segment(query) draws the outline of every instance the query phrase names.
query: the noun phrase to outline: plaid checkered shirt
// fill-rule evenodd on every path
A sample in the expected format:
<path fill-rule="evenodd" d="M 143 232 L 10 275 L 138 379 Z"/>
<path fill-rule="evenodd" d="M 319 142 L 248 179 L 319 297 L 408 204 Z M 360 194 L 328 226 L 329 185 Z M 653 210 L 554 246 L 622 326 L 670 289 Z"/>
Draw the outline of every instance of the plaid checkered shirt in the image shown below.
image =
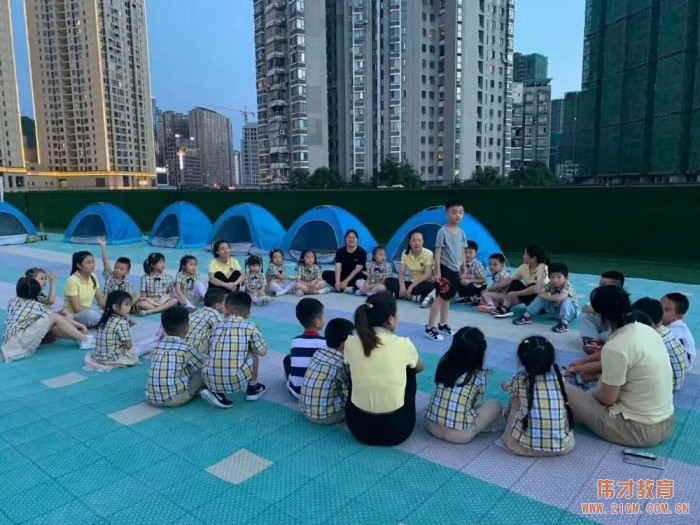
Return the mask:
<path fill-rule="evenodd" d="M 344 411 L 348 395 L 349 383 L 349 377 L 343 361 L 343 353 L 334 349 L 318 348 L 311 359 L 311 363 L 304 376 L 299 401 L 300 410 L 307 416 L 313 419 L 322 420 Z"/>
<path fill-rule="evenodd" d="M 321 269 L 318 265 L 314 265 L 310 268 L 308 268 L 302 264 L 298 264 L 296 271 L 296 280 L 305 283 L 309 283 L 321 280 Z"/>
<path fill-rule="evenodd" d="M 509 389 L 512 396 L 519 396 L 520 406 L 513 421 L 511 428 L 507 429 L 511 437 L 525 447 L 538 451 L 557 452 L 565 449 L 569 444 L 573 435 L 573 430 L 569 426 L 564 399 L 554 372 L 550 371 L 545 374 L 535 376 L 533 404 L 530 408 L 527 430 L 522 429 L 522 420 L 528 412 L 527 389 L 528 377 L 524 372 L 517 373 L 511 381 Z"/>
<path fill-rule="evenodd" d="M 95 360 L 103 362 L 115 361 L 127 353 L 126 343 L 131 341 L 129 325 L 127 318 L 114 314 L 108 318 L 106 323 L 97 327 L 95 346 L 93 353 Z"/>
<path fill-rule="evenodd" d="M 270 263 L 266 271 L 266 277 L 268 282 L 271 282 L 277 279 L 286 278 L 286 274 L 285 267 L 282 265 L 278 266 Z"/>
<path fill-rule="evenodd" d="M 133 294 L 132 285 L 127 275 L 122 282 L 118 282 L 112 270 L 107 269 L 103 271 L 103 277 L 105 281 L 104 288 L 103 290 L 105 297 L 110 293 L 114 291 L 123 291 L 129 293 L 130 295 Z"/>
<path fill-rule="evenodd" d="M 264 273 L 253 274 L 249 272 L 246 275 L 246 289 L 250 291 L 256 291 L 263 290 L 267 283 Z"/>
<path fill-rule="evenodd" d="M 245 388 L 252 375 L 253 354 L 258 354 L 267 347 L 258 326 L 238 316 L 232 316 L 216 326 L 212 332 L 208 358 L 202 372 L 202 376 L 207 388 L 214 392 L 221 393 L 235 393 Z"/>
<path fill-rule="evenodd" d="M 560 288 L 555 288 L 550 282 L 544 286 L 543 291 L 553 294 L 563 294 L 567 296 L 571 299 L 576 299 L 576 292 L 573 286 L 568 281 Z"/>
<path fill-rule="evenodd" d="M 482 370 L 472 375 L 468 382 L 463 385 L 467 375 L 464 374 L 458 378 L 453 389 L 438 383 L 429 401 L 426 416 L 430 421 L 449 428 L 462 431 L 467 429 L 469 425 L 473 425 L 477 414 L 474 407 L 481 403 L 487 386 L 486 372 Z"/>
<path fill-rule="evenodd" d="M 147 382 L 146 393 L 149 401 L 156 404 L 160 404 L 188 391 L 191 376 L 199 371 L 202 367 L 205 359 L 195 348 L 178 337 L 168 336 L 157 344 L 151 355 Z"/>
<path fill-rule="evenodd" d="M 189 316 L 189 331 L 186 340 L 187 344 L 191 345 L 200 352 L 204 354 L 208 353 L 209 345 L 209 340 L 215 326 L 223 321 L 223 317 L 219 312 L 212 308 L 208 307 L 202 307 Z"/>
<path fill-rule="evenodd" d="M 494 284 L 495 284 L 505 279 L 507 279 L 511 277 L 511 273 L 508 269 L 504 268 L 499 273 L 493 274 L 492 275 L 492 279 Z"/>
<path fill-rule="evenodd" d="M 52 315 L 53 311 L 49 306 L 45 305 L 38 301 L 16 297 L 9 301 L 6 317 L 4 342 L 6 342 L 15 335 L 25 330 L 31 325 L 38 320 Z"/>
<path fill-rule="evenodd" d="M 382 283 L 384 281 L 388 278 L 392 276 L 392 268 L 390 263 L 386 262 L 380 265 L 374 262 L 369 262 L 367 269 L 367 273 L 369 277 L 369 283 L 372 284 Z"/>
<path fill-rule="evenodd" d="M 466 278 L 471 280 L 482 279 L 487 279 L 487 274 L 484 265 L 479 260 L 475 259 L 466 264 Z"/>
<path fill-rule="evenodd" d="M 193 275 L 188 274 L 180 270 L 176 275 L 175 284 L 179 286 L 185 296 L 191 301 L 193 300 L 194 296 L 194 287 L 196 282 L 200 280 L 200 276 L 198 272 Z"/>
<path fill-rule="evenodd" d="M 175 289 L 175 285 L 174 280 L 164 272 L 159 275 L 143 275 L 140 280 L 140 292 L 146 295 L 146 297 L 156 299 L 168 294 L 174 293 Z"/>
<path fill-rule="evenodd" d="M 673 373 L 673 390 L 680 390 L 684 383 L 688 367 L 687 352 L 685 347 L 681 341 L 665 326 L 661 326 L 656 330 L 661 336 L 668 352 Z"/>

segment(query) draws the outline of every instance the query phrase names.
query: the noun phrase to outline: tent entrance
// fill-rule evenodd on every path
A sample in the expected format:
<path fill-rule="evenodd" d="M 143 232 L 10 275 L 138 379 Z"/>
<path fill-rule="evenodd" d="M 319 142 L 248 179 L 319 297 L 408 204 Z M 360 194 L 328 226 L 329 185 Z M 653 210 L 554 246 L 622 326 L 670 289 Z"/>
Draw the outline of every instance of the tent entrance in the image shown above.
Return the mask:
<path fill-rule="evenodd" d="M 302 252 L 307 249 L 313 249 L 316 253 L 318 263 L 325 263 L 332 262 L 338 247 L 338 241 L 333 227 L 328 223 L 323 221 L 315 220 L 306 223 L 300 227 L 294 236 L 290 244 L 289 251 L 295 259 L 299 259 Z"/>
<path fill-rule="evenodd" d="M 155 232 L 153 232 L 151 242 L 153 246 L 172 248 L 177 246 L 180 236 L 180 226 L 178 218 L 175 214 L 168 214 L 158 225 Z"/>
<path fill-rule="evenodd" d="M 92 244 L 96 244 L 99 238 L 107 238 L 107 232 L 106 225 L 102 217 L 96 214 L 90 214 L 82 218 L 75 228 L 71 237 L 71 242 L 75 243 Z"/>
<path fill-rule="evenodd" d="M 28 235 L 28 233 L 25 227 L 17 217 L 8 213 L 0 213 L 0 245 L 19 244 L 26 242 Z"/>
<path fill-rule="evenodd" d="M 213 242 L 220 240 L 224 240 L 228 242 L 234 255 L 243 255 L 249 253 L 253 243 L 252 234 L 250 226 L 245 218 L 241 216 L 232 216 L 223 223 L 213 237 Z"/>

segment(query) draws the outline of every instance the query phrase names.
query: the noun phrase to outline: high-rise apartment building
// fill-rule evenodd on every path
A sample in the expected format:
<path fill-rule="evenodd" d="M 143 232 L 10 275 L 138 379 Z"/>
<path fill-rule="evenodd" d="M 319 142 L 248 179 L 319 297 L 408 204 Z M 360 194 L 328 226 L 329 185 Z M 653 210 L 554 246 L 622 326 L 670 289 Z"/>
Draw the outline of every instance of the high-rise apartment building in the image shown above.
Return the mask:
<path fill-rule="evenodd" d="M 700 106 L 697 95 L 700 84 L 700 71 L 697 67 L 699 48 L 698 36 L 699 12 L 697 1 L 638 1 L 586 0 L 582 89 L 578 103 L 577 161 L 580 165 L 579 176 L 592 182 L 601 177 L 607 182 L 634 182 L 695 181 L 700 170 Z"/>
<path fill-rule="evenodd" d="M 512 131 L 511 166 L 515 170 L 520 169 L 536 161 L 549 165 L 550 160 L 551 92 L 551 87 L 548 79 L 536 82 L 526 83 L 513 83 L 513 108 Z"/>
<path fill-rule="evenodd" d="M 514 0 L 456 0 L 403 2 L 395 0 L 333 0 L 326 3 L 326 19 L 328 24 L 329 134 L 331 167 L 347 177 L 357 171 L 370 178 L 385 158 L 409 162 L 420 172 L 424 180 L 437 183 L 469 178 L 476 166 L 494 166 L 506 172 L 509 168 Z"/>
<path fill-rule="evenodd" d="M 201 158 L 201 152 L 193 138 L 184 136 L 177 136 L 175 140 L 177 151 L 177 156 L 178 162 L 174 171 L 169 171 L 171 185 L 173 181 L 178 188 L 197 188 L 203 186 L 203 178 Z"/>
<path fill-rule="evenodd" d="M 256 69 L 259 139 L 259 165 L 262 178 L 268 181 L 284 181 L 294 169 L 307 169 L 311 171 L 319 167 L 328 165 L 328 129 L 326 47 L 326 26 L 325 11 L 321 9 L 310 10 L 312 4 L 302 0 L 254 0 Z"/>
<path fill-rule="evenodd" d="M 158 131 L 156 135 L 159 149 L 163 160 L 163 164 L 170 176 L 171 181 L 175 180 L 175 175 L 179 169 L 178 144 L 178 139 L 190 137 L 188 116 L 183 114 L 172 111 L 165 111 L 160 114 Z"/>
<path fill-rule="evenodd" d="M 241 158 L 242 164 L 241 181 L 241 185 L 248 187 L 258 187 L 261 183 L 261 167 L 260 162 L 261 156 L 258 149 L 260 144 L 258 123 L 248 123 L 243 126 L 241 146 Z"/>
<path fill-rule="evenodd" d="M 22 135 L 14 51 L 11 10 L 10 5 L 10 0 L 0 0 L 0 173 L 5 174 L 5 186 L 9 188 L 16 187 L 17 182 L 24 184 L 23 174 L 25 170 Z"/>
<path fill-rule="evenodd" d="M 237 186 L 241 184 L 241 152 L 238 150 L 234 150 L 232 157 L 232 175 L 233 179 L 232 183 Z"/>
<path fill-rule="evenodd" d="M 39 171 L 53 172 L 63 178 L 62 185 L 72 186 L 76 177 L 79 184 L 114 188 L 155 183 L 155 163 L 152 106 L 146 26 L 145 0 L 44 0 L 40 2 L 25 0 L 26 18 L 33 92 L 38 135 Z"/>
<path fill-rule="evenodd" d="M 233 148 L 233 133 L 230 119 L 214 111 L 205 108 L 197 107 L 189 112 L 189 128 L 190 134 L 194 139 L 200 151 L 201 159 L 201 166 L 204 184 L 206 186 L 212 187 L 216 185 L 223 186 L 233 186 L 232 162 Z"/>
<path fill-rule="evenodd" d="M 536 53 L 525 55 L 518 53 L 514 53 L 514 74 L 513 81 L 522 83 L 537 82 L 548 78 L 548 57 Z"/>
<path fill-rule="evenodd" d="M 550 156 L 549 165 L 554 173 L 560 161 L 559 160 L 560 148 L 563 138 L 563 130 L 565 103 L 565 99 L 553 99 L 551 102 L 551 115 L 550 138 Z"/>

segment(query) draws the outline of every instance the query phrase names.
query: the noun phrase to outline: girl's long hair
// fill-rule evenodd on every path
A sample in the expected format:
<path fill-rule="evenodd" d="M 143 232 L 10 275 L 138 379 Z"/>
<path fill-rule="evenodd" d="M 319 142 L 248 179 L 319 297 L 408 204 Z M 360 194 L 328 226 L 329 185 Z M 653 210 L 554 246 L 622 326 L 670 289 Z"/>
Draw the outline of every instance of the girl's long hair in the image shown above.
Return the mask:
<path fill-rule="evenodd" d="M 197 259 L 195 256 L 191 255 L 184 255 L 180 260 L 180 264 L 179 271 L 184 273 L 185 272 L 185 268 L 188 263 L 189 262 L 193 260 L 197 263 Z"/>
<path fill-rule="evenodd" d="M 109 293 L 106 298 L 104 310 L 100 319 L 97 324 L 97 326 L 104 326 L 112 315 L 116 315 L 113 307 L 120 307 L 126 301 L 132 302 L 132 296 L 128 292 L 120 290 L 116 290 Z"/>
<path fill-rule="evenodd" d="M 466 385 L 484 366 L 484 362 L 487 345 L 486 339 L 482 331 L 473 327 L 462 327 L 454 336 L 451 346 L 438 363 L 435 374 L 435 383 L 443 385 L 448 388 Z M 457 379 L 466 373 L 465 379 L 460 385 L 456 385 Z"/>
<path fill-rule="evenodd" d="M 548 267 L 550 263 L 550 259 L 546 255 L 545 248 L 540 244 L 536 243 L 528 246 L 525 251 L 531 257 L 536 259 L 539 264 L 544 264 Z"/>
<path fill-rule="evenodd" d="M 153 271 L 153 266 L 161 261 L 165 261 L 165 256 L 161 253 L 155 252 L 148 255 L 148 257 L 144 260 L 143 265 L 144 273 L 147 275 L 151 275 Z"/>
<path fill-rule="evenodd" d="M 396 315 L 397 309 L 397 304 L 394 295 L 390 293 L 379 293 L 369 297 L 367 301 L 356 309 L 354 319 L 356 333 L 362 344 L 364 355 L 369 357 L 373 349 L 381 344 L 380 340 L 374 329 L 385 326 L 389 318 Z"/>
<path fill-rule="evenodd" d="M 420 234 L 422 238 L 423 237 L 424 237 L 422 233 L 419 229 L 414 229 L 409 232 L 407 239 L 407 246 L 405 252 L 406 256 L 407 255 L 409 254 L 411 250 L 411 246 L 410 242 L 412 237 L 416 234 Z"/>
<path fill-rule="evenodd" d="M 72 275 L 79 271 L 79 267 L 87 257 L 92 257 L 91 252 L 87 251 L 79 251 L 72 254 L 72 262 L 70 275 Z M 97 282 L 95 278 L 91 274 L 90 278 L 95 289 L 97 288 Z"/>

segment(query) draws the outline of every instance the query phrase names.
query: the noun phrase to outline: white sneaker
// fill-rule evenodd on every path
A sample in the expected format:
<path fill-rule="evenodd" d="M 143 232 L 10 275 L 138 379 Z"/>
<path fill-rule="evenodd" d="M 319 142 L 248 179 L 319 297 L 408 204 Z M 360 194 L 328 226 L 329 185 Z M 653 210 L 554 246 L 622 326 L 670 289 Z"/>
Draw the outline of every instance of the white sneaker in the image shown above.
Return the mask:
<path fill-rule="evenodd" d="M 80 350 L 91 350 L 95 348 L 95 341 L 94 336 L 90 335 L 86 340 L 80 343 Z"/>
<path fill-rule="evenodd" d="M 355 288 L 353 287 L 348 287 L 345 289 L 345 293 L 348 294 L 354 294 L 355 292 Z"/>
<path fill-rule="evenodd" d="M 328 288 L 325 288 L 325 287 L 317 291 L 317 294 L 327 294 L 329 292 Z"/>
<path fill-rule="evenodd" d="M 432 304 L 433 300 L 432 296 L 428 295 L 423 300 L 420 305 L 420 307 L 424 309 L 429 307 Z"/>
<path fill-rule="evenodd" d="M 355 295 L 360 296 L 364 295 L 362 294 L 364 293 L 360 290 L 356 290 L 355 293 Z"/>
<path fill-rule="evenodd" d="M 264 297 L 263 297 L 261 302 L 263 306 L 264 305 L 268 305 L 270 301 L 270 298 L 266 296 Z"/>
<path fill-rule="evenodd" d="M 427 326 L 426 325 L 424 333 L 426 337 L 432 340 L 433 341 L 442 341 L 444 338 L 438 331 L 435 327 L 431 328 Z"/>
<path fill-rule="evenodd" d="M 302 297 L 304 294 L 304 292 L 302 290 L 298 289 L 293 293 L 298 297 Z"/>

